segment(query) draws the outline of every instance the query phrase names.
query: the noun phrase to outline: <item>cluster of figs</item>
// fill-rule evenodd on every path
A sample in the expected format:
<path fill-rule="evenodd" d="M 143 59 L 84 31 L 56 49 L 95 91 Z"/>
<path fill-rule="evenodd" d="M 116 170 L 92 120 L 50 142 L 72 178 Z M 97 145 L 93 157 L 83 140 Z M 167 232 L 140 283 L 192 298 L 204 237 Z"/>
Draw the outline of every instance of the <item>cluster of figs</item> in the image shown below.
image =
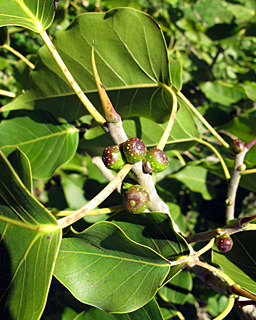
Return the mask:
<path fill-rule="evenodd" d="M 106 167 L 114 170 L 118 170 L 127 163 L 133 164 L 137 162 L 142 161 L 144 171 L 147 173 L 158 172 L 164 171 L 168 166 L 169 162 L 167 155 L 161 150 L 157 148 L 152 148 L 148 151 L 143 141 L 137 138 L 130 138 L 120 145 L 110 146 L 104 149 L 102 159 Z M 123 195 L 125 208 L 129 212 L 137 214 L 146 210 L 149 204 L 149 194 L 133 179 L 129 179 L 124 180 L 122 186 L 121 191 Z"/>

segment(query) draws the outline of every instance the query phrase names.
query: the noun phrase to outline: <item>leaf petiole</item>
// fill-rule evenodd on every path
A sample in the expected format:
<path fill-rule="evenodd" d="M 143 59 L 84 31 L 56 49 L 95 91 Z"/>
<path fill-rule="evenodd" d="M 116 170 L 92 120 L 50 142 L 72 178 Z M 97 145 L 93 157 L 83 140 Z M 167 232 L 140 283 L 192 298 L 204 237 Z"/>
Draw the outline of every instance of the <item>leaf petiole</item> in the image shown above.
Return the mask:
<path fill-rule="evenodd" d="M 172 109 L 168 123 L 160 140 L 157 146 L 158 149 L 163 150 L 166 144 L 172 129 L 175 119 L 177 111 L 177 98 L 175 92 L 169 87 L 165 84 L 163 83 L 159 83 L 159 86 L 165 89 L 172 97 L 173 102 L 172 105 Z"/>
<path fill-rule="evenodd" d="M 181 92 L 177 92 L 177 94 L 186 104 L 205 126 L 213 135 L 217 140 L 221 142 L 224 147 L 229 148 L 231 147 L 229 145 L 216 131 L 205 119 L 197 110 L 193 105 Z"/>
<path fill-rule="evenodd" d="M 40 34 L 42 38 L 49 50 L 59 67 L 69 83 L 74 91 L 89 113 L 90 113 L 100 126 L 104 126 L 102 125 L 107 121 L 102 116 L 92 104 L 86 96 L 80 87 L 75 80 L 65 64 L 54 46 L 48 35 L 45 31 L 44 31 L 40 33 Z"/>
<path fill-rule="evenodd" d="M 221 164 L 225 175 L 225 177 L 228 181 L 230 178 L 230 174 L 228 169 L 225 163 L 225 162 L 219 152 L 209 143 L 201 139 L 199 139 L 195 138 L 195 141 L 204 145 L 211 149 L 213 151 L 220 161 Z"/>
<path fill-rule="evenodd" d="M 113 180 L 100 192 L 89 202 L 84 206 L 70 215 L 66 217 L 62 218 L 58 220 L 58 226 L 62 228 L 62 229 L 69 226 L 75 222 L 79 220 L 105 200 L 117 187 L 122 181 L 129 172 L 131 170 L 132 166 L 131 164 L 126 164 L 117 174 Z"/>

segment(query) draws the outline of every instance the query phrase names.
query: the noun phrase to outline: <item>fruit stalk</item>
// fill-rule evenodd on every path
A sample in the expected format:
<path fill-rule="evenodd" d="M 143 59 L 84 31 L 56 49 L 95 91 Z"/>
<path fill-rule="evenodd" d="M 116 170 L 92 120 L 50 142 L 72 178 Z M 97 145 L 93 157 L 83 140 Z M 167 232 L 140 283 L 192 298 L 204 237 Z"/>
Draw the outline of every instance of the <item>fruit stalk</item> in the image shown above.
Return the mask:
<path fill-rule="evenodd" d="M 121 119 L 120 115 L 117 113 L 112 104 L 105 90 L 98 73 L 95 61 L 94 48 L 94 43 L 93 41 L 92 50 L 92 65 L 94 76 L 95 81 L 99 95 L 102 105 L 105 116 L 106 119 L 108 123 L 115 123 L 120 121 Z"/>

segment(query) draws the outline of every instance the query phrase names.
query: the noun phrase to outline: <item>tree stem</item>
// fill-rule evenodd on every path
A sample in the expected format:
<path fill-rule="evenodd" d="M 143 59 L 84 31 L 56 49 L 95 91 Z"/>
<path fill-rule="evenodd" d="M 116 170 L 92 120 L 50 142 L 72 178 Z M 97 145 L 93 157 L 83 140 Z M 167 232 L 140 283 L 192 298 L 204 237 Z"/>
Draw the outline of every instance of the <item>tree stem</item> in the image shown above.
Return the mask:
<path fill-rule="evenodd" d="M 236 155 L 234 161 L 233 171 L 231 175 L 231 178 L 229 182 L 227 195 L 226 204 L 226 221 L 228 221 L 234 219 L 235 215 L 235 202 L 237 191 L 241 177 L 241 169 L 239 169 L 243 166 L 244 160 L 244 158 L 248 150 L 245 146 L 243 151 L 237 154 Z"/>

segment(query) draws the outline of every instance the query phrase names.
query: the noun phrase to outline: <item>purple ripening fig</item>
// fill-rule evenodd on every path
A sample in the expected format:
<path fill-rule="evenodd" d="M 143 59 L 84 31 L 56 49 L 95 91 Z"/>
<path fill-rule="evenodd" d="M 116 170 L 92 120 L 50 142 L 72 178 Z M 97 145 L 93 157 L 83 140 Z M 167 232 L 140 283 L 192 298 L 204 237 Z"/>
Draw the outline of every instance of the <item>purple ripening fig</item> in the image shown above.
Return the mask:
<path fill-rule="evenodd" d="M 123 152 L 127 161 L 127 162 L 132 164 L 140 161 L 143 160 L 146 155 L 147 151 L 146 147 L 142 140 L 141 140 L 137 138 L 131 138 L 129 139 L 123 143 Z"/>
<path fill-rule="evenodd" d="M 216 245 L 219 251 L 223 252 L 227 252 L 231 250 L 233 245 L 233 242 L 230 236 L 226 233 L 223 235 L 222 235 L 216 239 Z"/>
<path fill-rule="evenodd" d="M 138 214 L 146 210 L 149 204 L 149 199 L 150 201 L 149 194 L 139 185 L 134 185 L 127 190 L 124 195 L 124 204 L 127 211 L 136 214 Z"/>
<path fill-rule="evenodd" d="M 124 157 L 123 156 L 121 151 L 120 146 L 116 145 L 117 146 L 110 146 L 104 149 L 102 157 L 102 159 L 106 167 L 110 169 L 117 170 L 121 168 L 126 162 Z"/>
<path fill-rule="evenodd" d="M 153 172 L 161 172 L 165 170 L 168 166 L 169 165 L 169 161 L 167 155 L 161 150 L 157 148 L 153 148 L 148 151 L 144 160 L 143 161 L 143 166 L 145 171 L 149 173 Z"/>

